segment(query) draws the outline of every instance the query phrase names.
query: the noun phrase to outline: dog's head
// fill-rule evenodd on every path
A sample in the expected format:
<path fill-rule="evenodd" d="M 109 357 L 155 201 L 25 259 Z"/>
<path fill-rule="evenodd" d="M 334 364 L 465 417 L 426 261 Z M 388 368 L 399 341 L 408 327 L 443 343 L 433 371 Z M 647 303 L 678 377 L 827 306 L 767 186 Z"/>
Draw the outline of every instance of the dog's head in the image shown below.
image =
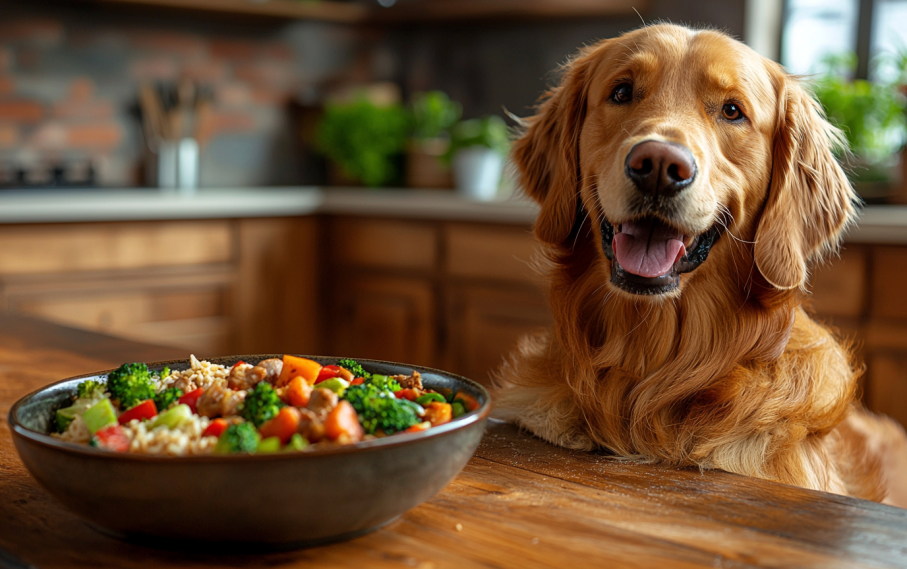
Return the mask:
<path fill-rule="evenodd" d="M 803 87 L 778 65 L 718 31 L 696 31 L 673 25 L 654 25 L 587 48 L 568 64 L 560 85 L 551 92 L 514 146 L 514 159 L 520 170 L 522 187 L 542 206 L 534 231 L 540 240 L 569 250 L 587 216 L 602 234 L 601 253 L 609 260 L 611 285 L 627 293 L 638 295 L 680 294 L 687 274 L 704 264 L 713 248 L 727 247 L 730 239 L 746 242 L 761 276 L 774 289 L 803 288 L 809 263 L 836 245 L 845 227 L 855 218 L 855 194 L 831 151 L 841 138 Z"/>

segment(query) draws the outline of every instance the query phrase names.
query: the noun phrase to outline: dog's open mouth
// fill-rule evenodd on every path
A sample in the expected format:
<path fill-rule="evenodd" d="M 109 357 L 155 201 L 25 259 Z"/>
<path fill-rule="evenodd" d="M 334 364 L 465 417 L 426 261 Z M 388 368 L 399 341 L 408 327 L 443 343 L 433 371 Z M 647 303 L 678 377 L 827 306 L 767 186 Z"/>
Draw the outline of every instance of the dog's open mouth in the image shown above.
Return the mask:
<path fill-rule="evenodd" d="M 627 292 L 642 295 L 654 295 L 668 293 L 680 285 L 680 274 L 691 272 L 704 262 L 720 234 L 720 224 L 716 225 L 700 235 L 688 235 L 655 217 L 645 217 L 620 224 L 616 228 L 606 220 L 602 221 L 601 228 L 603 249 L 612 266 L 611 282 Z"/>

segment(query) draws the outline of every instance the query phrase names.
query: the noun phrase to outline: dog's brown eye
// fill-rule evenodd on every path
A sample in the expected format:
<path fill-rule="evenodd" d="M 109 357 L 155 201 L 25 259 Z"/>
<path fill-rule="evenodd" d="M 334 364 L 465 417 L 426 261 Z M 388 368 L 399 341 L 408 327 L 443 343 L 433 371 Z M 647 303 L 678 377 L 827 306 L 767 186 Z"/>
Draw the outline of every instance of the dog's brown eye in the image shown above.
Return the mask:
<path fill-rule="evenodd" d="M 741 120 L 744 116 L 738 105 L 734 103 L 726 103 L 722 108 L 722 115 L 724 119 L 731 121 L 736 121 Z"/>
<path fill-rule="evenodd" d="M 624 83 L 617 86 L 612 92 L 610 99 L 617 104 L 624 104 L 632 101 L 633 89 L 631 84 L 627 83 Z"/>

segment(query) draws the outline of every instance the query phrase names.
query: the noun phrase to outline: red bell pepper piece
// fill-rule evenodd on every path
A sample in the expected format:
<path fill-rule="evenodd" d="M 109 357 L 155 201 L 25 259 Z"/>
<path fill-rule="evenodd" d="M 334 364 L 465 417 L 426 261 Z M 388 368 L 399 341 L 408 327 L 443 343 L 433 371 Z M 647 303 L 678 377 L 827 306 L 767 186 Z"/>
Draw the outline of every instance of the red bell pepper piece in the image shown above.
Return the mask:
<path fill-rule="evenodd" d="M 120 425 L 111 425 L 97 431 L 93 437 L 93 441 L 97 447 L 117 452 L 125 452 L 129 450 L 130 445 L 130 441 Z"/>
<path fill-rule="evenodd" d="M 411 401 L 415 401 L 419 397 L 419 393 L 414 389 L 410 388 L 406 388 L 394 392 L 395 397 L 399 399 L 406 399 Z"/>
<path fill-rule="evenodd" d="M 178 404 L 184 404 L 188 405 L 193 413 L 197 413 L 197 404 L 198 400 L 204 392 L 203 388 L 198 388 L 185 394 L 178 399 Z"/>
<path fill-rule="evenodd" d="M 321 368 L 315 381 L 315 384 L 337 377 L 340 373 L 340 367 L 335 365 L 326 365 Z"/>
<path fill-rule="evenodd" d="M 157 415 L 157 411 L 156 406 L 153 400 L 148 399 L 132 407 L 119 416 L 118 423 L 121 425 L 125 424 L 134 419 L 143 420 L 147 420 L 152 418 Z"/>
<path fill-rule="evenodd" d="M 204 437 L 213 436 L 219 438 L 226 429 L 228 425 L 227 420 L 220 418 L 213 420 L 206 428 L 202 435 Z"/>
<path fill-rule="evenodd" d="M 365 379 L 361 377 L 358 377 L 353 379 L 350 383 L 350 385 L 360 385 L 364 383 Z"/>

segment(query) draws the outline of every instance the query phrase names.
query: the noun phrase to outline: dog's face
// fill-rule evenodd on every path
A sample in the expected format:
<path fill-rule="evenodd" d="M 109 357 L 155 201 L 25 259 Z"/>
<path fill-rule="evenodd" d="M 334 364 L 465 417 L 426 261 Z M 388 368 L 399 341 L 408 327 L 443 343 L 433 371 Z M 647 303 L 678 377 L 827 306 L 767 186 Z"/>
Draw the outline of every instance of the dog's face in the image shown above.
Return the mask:
<path fill-rule="evenodd" d="M 628 294 L 648 296 L 680 294 L 685 275 L 705 264 L 713 248 L 727 248 L 729 238 L 755 243 L 752 255 L 768 283 L 782 289 L 802 286 L 806 278 L 806 263 L 832 244 L 853 214 L 852 191 L 830 151 L 836 133 L 821 116 L 807 94 L 775 64 L 724 34 L 659 24 L 590 47 L 571 63 L 560 86 L 553 92 L 516 145 L 514 154 L 526 190 L 542 204 L 536 235 L 551 244 L 564 245 L 585 208 L 602 234 L 601 253 L 610 264 L 610 286 Z M 576 198 L 581 199 L 583 207 L 577 213 Z"/>

